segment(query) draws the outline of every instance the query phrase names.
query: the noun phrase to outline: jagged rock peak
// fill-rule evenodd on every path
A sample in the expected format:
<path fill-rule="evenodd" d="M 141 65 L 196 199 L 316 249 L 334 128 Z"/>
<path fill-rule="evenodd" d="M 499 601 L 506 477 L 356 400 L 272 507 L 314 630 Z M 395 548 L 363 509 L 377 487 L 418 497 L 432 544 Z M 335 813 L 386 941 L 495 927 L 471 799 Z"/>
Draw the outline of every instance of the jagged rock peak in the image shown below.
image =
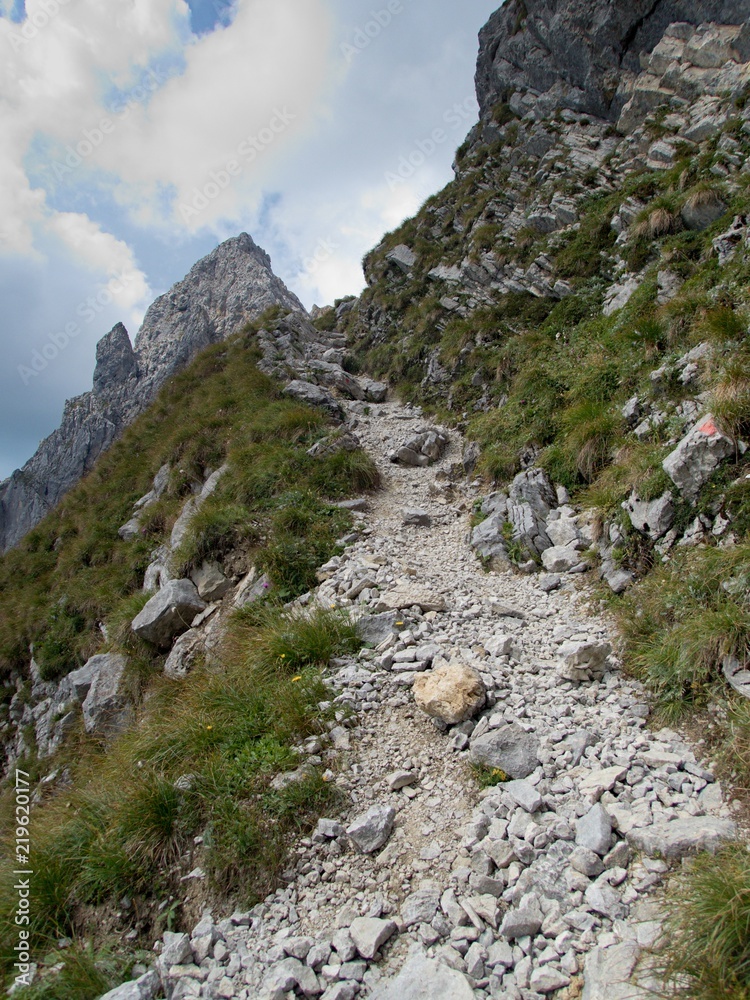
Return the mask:
<path fill-rule="evenodd" d="M 547 114 L 560 107 L 615 120 L 628 98 L 627 77 L 638 72 L 641 52 L 650 52 L 662 37 L 669 24 L 682 21 L 694 25 L 711 22 L 740 25 L 750 17 L 750 0 L 508 0 L 490 19 L 480 33 L 480 48 L 475 85 L 483 119 L 488 116 L 498 100 L 510 100 L 513 94 L 531 91 L 543 98 L 543 109 Z"/>
<path fill-rule="evenodd" d="M 188 275 L 155 301 L 148 310 L 133 347 L 123 324 L 117 324 L 97 345 L 93 390 L 66 402 L 60 427 L 41 443 L 33 458 L 0 485 L 0 552 L 17 544 L 91 467 L 120 434 L 151 402 L 165 381 L 185 367 L 202 349 L 233 334 L 273 305 L 306 315 L 303 305 L 272 271 L 270 257 L 245 232 L 223 243 L 192 267 Z"/>
<path fill-rule="evenodd" d="M 147 384 L 160 383 L 185 365 L 198 351 L 233 334 L 246 322 L 259 316 L 270 306 L 280 305 L 292 311 L 306 312 L 299 300 L 272 271 L 270 258 L 246 232 L 226 241 L 192 267 L 188 275 L 155 301 L 149 309 L 135 341 L 135 348 L 142 380 Z"/>
<path fill-rule="evenodd" d="M 138 368 L 137 359 L 132 347 L 127 330 L 122 323 L 118 323 L 113 329 L 98 342 L 96 350 L 96 366 L 93 379 L 93 392 L 98 395 L 104 395 L 110 388 L 122 385 L 128 379 L 137 375 Z"/>

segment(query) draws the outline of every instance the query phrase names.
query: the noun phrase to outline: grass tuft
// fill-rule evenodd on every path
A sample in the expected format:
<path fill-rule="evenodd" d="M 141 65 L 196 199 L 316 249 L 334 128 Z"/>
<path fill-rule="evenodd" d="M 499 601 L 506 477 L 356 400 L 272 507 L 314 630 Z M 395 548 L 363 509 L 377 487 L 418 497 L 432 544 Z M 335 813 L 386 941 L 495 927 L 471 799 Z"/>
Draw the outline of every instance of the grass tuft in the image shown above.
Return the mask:
<path fill-rule="evenodd" d="M 716 855 L 703 854 L 692 861 L 671 883 L 668 897 L 670 917 L 666 929 L 663 975 L 674 995 L 691 1000 L 748 1000 L 750 996 L 750 854 L 745 845 L 736 844 L 725 848 Z"/>

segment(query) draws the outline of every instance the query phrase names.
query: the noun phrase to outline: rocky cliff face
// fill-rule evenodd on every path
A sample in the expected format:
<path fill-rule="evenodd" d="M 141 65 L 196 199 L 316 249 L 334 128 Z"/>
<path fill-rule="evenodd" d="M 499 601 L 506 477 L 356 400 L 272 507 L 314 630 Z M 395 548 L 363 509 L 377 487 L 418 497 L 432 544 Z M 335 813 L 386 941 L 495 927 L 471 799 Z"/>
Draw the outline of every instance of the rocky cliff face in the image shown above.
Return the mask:
<path fill-rule="evenodd" d="M 492 16 L 480 35 L 480 50 L 476 78 L 477 93 L 484 118 L 498 100 L 509 100 L 514 93 L 534 92 L 541 98 L 544 114 L 560 107 L 615 120 L 626 101 L 630 80 L 640 69 L 639 54 L 653 50 L 670 23 L 683 22 L 693 25 L 712 22 L 742 26 L 750 14 L 749 0 L 609 0 L 566 0 L 510 0 Z M 748 47 L 750 36 L 746 30 L 742 48 Z"/>
<path fill-rule="evenodd" d="M 93 465 L 126 426 L 147 407 L 165 381 L 180 370 L 202 349 L 227 337 L 274 305 L 305 313 L 301 303 L 272 272 L 269 256 L 245 233 L 222 244 L 193 267 L 187 276 L 151 305 L 132 347 L 125 327 L 120 323 L 98 343 L 92 390 L 66 402 L 60 427 L 44 440 L 33 457 L 0 486 L 0 548 L 3 552 L 17 543 Z"/>

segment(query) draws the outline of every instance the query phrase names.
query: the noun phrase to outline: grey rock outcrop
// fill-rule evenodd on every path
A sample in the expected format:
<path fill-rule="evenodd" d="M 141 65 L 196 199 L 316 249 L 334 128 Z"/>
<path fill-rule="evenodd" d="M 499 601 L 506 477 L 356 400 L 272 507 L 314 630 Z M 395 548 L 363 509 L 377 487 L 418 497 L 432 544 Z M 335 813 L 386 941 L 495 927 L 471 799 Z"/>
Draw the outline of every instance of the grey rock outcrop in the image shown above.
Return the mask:
<path fill-rule="evenodd" d="M 717 424 L 712 415 L 709 414 L 699 420 L 662 463 L 664 470 L 687 499 L 695 499 L 703 485 L 720 464 L 734 454 L 735 446 L 729 437 L 725 435 Z"/>
<path fill-rule="evenodd" d="M 739 25 L 750 17 L 750 1 L 740 0 L 635 0 L 628 4 L 614 4 L 601 0 L 512 0 L 499 9 L 480 32 L 480 51 L 475 81 L 482 117 L 487 118 L 497 100 L 509 101 L 515 93 L 531 93 L 547 112 L 559 107 L 615 120 L 628 98 L 626 78 L 640 72 L 639 54 L 653 51 L 671 22 L 686 22 L 693 25 L 710 22 Z"/>
<path fill-rule="evenodd" d="M 189 630 L 193 618 L 207 607 L 205 603 L 200 597 L 192 580 L 176 580 L 170 582 L 151 598 L 132 622 L 132 630 L 140 637 L 160 648 L 168 649 L 174 638 Z"/>
<path fill-rule="evenodd" d="M 121 690 L 121 684 L 128 662 L 123 654 L 103 654 L 91 658 L 83 669 L 89 669 L 93 678 L 82 705 L 84 726 L 87 733 L 114 735 L 121 731 L 129 720 L 129 711 L 127 699 Z"/>
<path fill-rule="evenodd" d="M 42 442 L 33 458 L 0 485 L 0 550 L 5 551 L 19 542 L 89 470 L 131 421 L 149 405 L 167 379 L 185 367 L 206 346 L 221 341 L 274 305 L 304 314 L 304 306 L 272 272 L 270 258 L 246 233 L 223 243 L 194 266 L 186 277 L 151 305 L 132 347 L 125 327 L 119 324 L 98 343 L 92 390 L 66 402 L 60 427 Z"/>

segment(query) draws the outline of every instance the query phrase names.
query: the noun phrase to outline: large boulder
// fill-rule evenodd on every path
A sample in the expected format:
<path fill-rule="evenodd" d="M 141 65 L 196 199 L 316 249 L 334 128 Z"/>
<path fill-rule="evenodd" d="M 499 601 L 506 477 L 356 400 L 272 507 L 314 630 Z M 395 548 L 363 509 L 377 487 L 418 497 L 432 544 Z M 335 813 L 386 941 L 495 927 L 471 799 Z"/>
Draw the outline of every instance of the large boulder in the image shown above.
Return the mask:
<path fill-rule="evenodd" d="M 407 961 L 400 973 L 396 976 L 378 984 L 371 996 L 370 1000 L 474 1000 L 474 991 L 465 976 L 461 973 L 433 959 L 418 955 Z"/>
<path fill-rule="evenodd" d="M 174 638 L 187 631 L 196 615 L 205 610 L 206 604 L 199 595 L 192 581 L 184 579 L 168 582 L 164 588 L 152 597 L 133 621 L 131 626 L 136 635 L 159 648 L 166 649 L 170 647 Z"/>
<path fill-rule="evenodd" d="M 430 672 L 417 676 L 412 687 L 416 702 L 419 708 L 428 715 L 450 725 L 458 724 L 472 718 L 486 703 L 486 689 L 479 673 L 467 664 L 454 660 Z"/>
<path fill-rule="evenodd" d="M 518 504 L 525 503 L 531 507 L 540 520 L 545 520 L 551 510 L 557 507 L 557 498 L 556 493 L 546 472 L 540 468 L 533 467 L 517 475 L 511 484 L 509 490 L 509 500 Z"/>
<path fill-rule="evenodd" d="M 729 437 L 722 432 L 716 420 L 710 413 L 698 421 L 662 463 L 664 470 L 686 498 L 692 500 L 696 499 L 701 488 L 721 463 L 733 455 L 735 451 L 735 445 Z"/>
<path fill-rule="evenodd" d="M 114 735 L 122 730 L 127 724 L 130 715 L 127 698 L 121 691 L 121 682 L 128 664 L 127 656 L 111 653 L 95 656 L 88 661 L 84 669 L 88 669 L 93 678 L 82 706 L 84 725 L 87 734 Z"/>
<path fill-rule="evenodd" d="M 473 763 L 502 771 L 514 780 L 528 777 L 538 766 L 539 741 L 533 734 L 527 733 L 518 723 L 509 723 L 471 740 L 470 747 L 470 757 Z"/>

